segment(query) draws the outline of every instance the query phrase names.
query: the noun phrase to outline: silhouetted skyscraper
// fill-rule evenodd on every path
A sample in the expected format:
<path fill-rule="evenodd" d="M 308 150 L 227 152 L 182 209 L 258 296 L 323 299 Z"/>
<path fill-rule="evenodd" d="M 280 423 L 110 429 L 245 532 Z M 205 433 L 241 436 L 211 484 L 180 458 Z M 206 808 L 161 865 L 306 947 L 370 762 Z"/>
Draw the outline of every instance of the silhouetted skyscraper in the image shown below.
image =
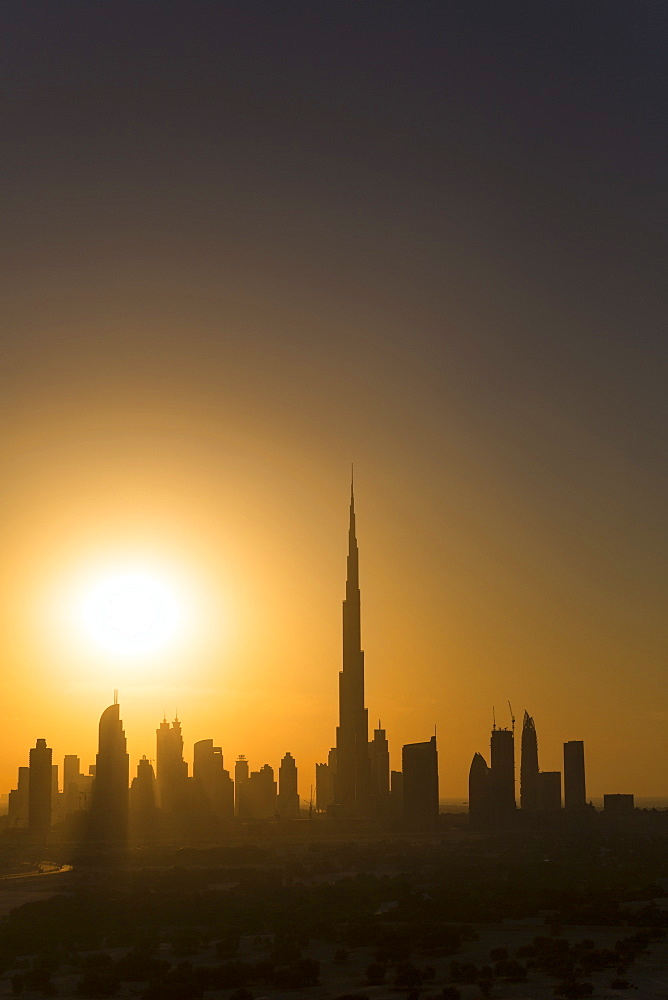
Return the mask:
<path fill-rule="evenodd" d="M 538 806 L 541 811 L 552 812 L 560 812 L 561 808 L 561 772 L 540 772 L 538 779 Z"/>
<path fill-rule="evenodd" d="M 57 764 L 52 764 L 52 770 L 51 774 L 52 780 L 51 811 L 51 824 L 52 828 L 61 822 L 64 816 L 63 807 L 63 798 L 59 790 L 59 770 Z"/>
<path fill-rule="evenodd" d="M 521 742 L 520 785 L 520 804 L 522 810 L 535 811 L 539 806 L 539 772 L 537 736 L 533 718 L 525 711 L 524 715 Z"/>
<path fill-rule="evenodd" d="M 339 723 L 336 734 L 336 750 L 335 801 L 344 814 L 354 814 L 368 809 L 369 789 L 368 715 L 364 703 L 364 656 L 361 646 L 361 620 L 359 578 L 359 559 L 356 532 L 353 488 L 351 483 L 349 526 L 349 543 L 347 561 L 346 595 L 343 604 L 343 667 L 339 675 Z"/>
<path fill-rule="evenodd" d="M 243 797 L 242 787 L 249 777 L 249 765 L 247 760 L 244 755 L 240 755 L 235 763 L 234 778 L 234 812 L 235 816 L 243 818 L 242 813 L 242 795 Z"/>
<path fill-rule="evenodd" d="M 28 827 L 30 838 L 36 842 L 45 842 L 51 828 L 52 802 L 52 749 L 47 747 L 45 739 L 37 739 L 35 748 L 30 749 L 29 756 L 29 795 Z"/>
<path fill-rule="evenodd" d="M 495 727 L 492 731 L 491 743 L 490 791 L 492 812 L 495 820 L 502 820 L 513 814 L 516 808 L 515 791 L 514 758 L 514 735 L 511 729 L 500 729 Z"/>
<path fill-rule="evenodd" d="M 129 796 L 130 828 L 133 838 L 141 842 L 152 841 L 158 834 L 158 813 L 156 799 L 156 786 L 154 770 L 150 761 L 144 756 L 138 763 L 136 777 L 132 780 Z"/>
<path fill-rule="evenodd" d="M 490 770 L 483 756 L 479 753 L 474 753 L 469 773 L 469 820 L 472 827 L 483 827 L 489 824 L 491 816 L 490 790 Z"/>
<path fill-rule="evenodd" d="M 9 792 L 8 811 L 8 827 L 14 829 L 27 829 L 28 825 L 29 797 L 29 784 L 30 768 L 27 766 L 22 766 L 18 768 L 18 777 L 17 788 Z"/>
<path fill-rule="evenodd" d="M 97 840 L 123 841 L 127 839 L 128 826 L 129 760 L 119 706 L 116 701 L 102 713 L 99 725 L 99 750 L 96 756 L 95 773 L 92 794 L 91 817 L 90 815 L 92 836 Z"/>
<path fill-rule="evenodd" d="M 222 748 L 214 746 L 212 739 L 198 741 L 194 746 L 193 765 L 193 780 L 210 811 L 216 820 L 231 820 L 234 815 L 234 787 L 228 771 L 224 769 Z"/>
<path fill-rule="evenodd" d="M 369 744 L 370 778 L 370 795 L 372 803 L 376 808 L 381 810 L 387 805 L 390 789 L 390 772 L 389 749 L 385 730 L 380 727 L 380 720 L 379 725 L 374 731 L 374 738 Z"/>
<path fill-rule="evenodd" d="M 586 806 L 586 795 L 584 749 L 584 741 L 570 741 L 564 743 L 564 791 L 565 809 Z"/>
<path fill-rule="evenodd" d="M 297 768 L 293 756 L 288 751 L 282 759 L 279 769 L 278 798 L 278 815 L 280 819 L 296 819 L 299 813 L 298 779 Z"/>
<path fill-rule="evenodd" d="M 402 752 L 403 792 L 403 817 L 406 824 L 419 829 L 429 829 L 437 826 L 439 813 L 438 759 L 437 752 L 436 737 L 434 736 L 427 742 L 403 745 Z"/>
<path fill-rule="evenodd" d="M 277 811 L 277 786 L 274 777 L 274 772 L 270 765 L 265 764 L 256 772 L 251 772 L 248 778 L 241 786 L 239 816 L 243 819 L 266 820 L 275 818 Z"/>
<path fill-rule="evenodd" d="M 158 804 L 164 813 L 180 813 L 185 809 L 188 769 L 187 763 L 183 760 L 183 740 L 180 721 L 176 717 L 171 726 L 164 718 L 156 732 L 156 755 Z"/>
<path fill-rule="evenodd" d="M 81 774 L 79 757 L 75 755 L 65 755 L 63 769 L 63 786 L 64 816 L 88 808 L 90 792 L 92 784 L 92 776 Z"/>
<path fill-rule="evenodd" d="M 403 815 L 403 771 L 391 770 L 390 775 L 390 812 L 393 818 L 400 819 Z"/>
<path fill-rule="evenodd" d="M 316 763 L 315 767 L 316 773 L 316 811 L 325 813 L 334 800 L 334 796 L 332 784 L 332 778 L 329 767 L 327 763 Z"/>

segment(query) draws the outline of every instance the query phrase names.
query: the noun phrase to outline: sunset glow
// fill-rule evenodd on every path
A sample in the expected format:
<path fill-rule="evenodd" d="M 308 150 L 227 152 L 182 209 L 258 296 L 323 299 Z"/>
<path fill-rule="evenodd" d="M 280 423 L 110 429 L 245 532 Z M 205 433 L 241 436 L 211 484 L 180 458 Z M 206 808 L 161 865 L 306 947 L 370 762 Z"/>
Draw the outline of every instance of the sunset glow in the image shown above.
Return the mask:
<path fill-rule="evenodd" d="M 252 770 L 294 755 L 305 802 L 336 740 L 351 461 L 354 465 L 365 694 L 370 726 L 383 721 L 393 770 L 400 768 L 403 746 L 438 736 L 441 795 L 464 802 L 472 756 L 487 751 L 492 724 L 513 726 L 506 704 L 536 720 L 542 770 L 557 773 L 566 741 L 585 741 L 590 794 L 632 790 L 640 797 L 664 792 L 668 767 L 665 690 L 667 543 L 665 282 L 660 142 L 666 57 L 657 32 L 635 4 L 623 16 L 577 4 L 581 34 L 557 5 L 529 5 L 526 19 L 493 4 L 488 18 L 466 4 L 280 4 L 264 17 L 250 4 L 78 5 L 5 4 L 9 44 L 5 146 L 3 312 L 0 620 L 6 688 L 0 758 L 0 793 L 9 793 L 37 737 L 48 739 L 56 762 L 77 753 L 85 769 L 95 762 L 98 716 L 118 688 L 132 765 L 155 756 L 155 728 L 178 707 L 187 761 L 203 738 L 221 747 L 228 765 L 243 753 Z"/>
<path fill-rule="evenodd" d="M 87 635 L 106 650 L 131 656 L 154 651 L 169 644 L 183 627 L 183 611 L 175 592 L 165 581 L 140 570 L 124 570 L 104 577 L 91 588 L 82 603 L 82 619 Z"/>

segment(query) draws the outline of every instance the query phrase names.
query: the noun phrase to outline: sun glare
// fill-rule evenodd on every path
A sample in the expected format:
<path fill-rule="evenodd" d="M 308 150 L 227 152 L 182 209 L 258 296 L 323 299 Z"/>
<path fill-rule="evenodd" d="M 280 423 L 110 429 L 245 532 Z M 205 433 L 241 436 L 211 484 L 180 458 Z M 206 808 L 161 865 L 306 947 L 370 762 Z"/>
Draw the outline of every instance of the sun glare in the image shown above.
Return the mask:
<path fill-rule="evenodd" d="M 94 585 L 87 594 L 83 603 L 83 621 L 89 635 L 98 644 L 112 652 L 134 654 L 156 650 L 167 645 L 177 634 L 181 626 L 182 611 L 174 591 L 162 580 L 142 571 L 127 570 L 113 574 Z"/>

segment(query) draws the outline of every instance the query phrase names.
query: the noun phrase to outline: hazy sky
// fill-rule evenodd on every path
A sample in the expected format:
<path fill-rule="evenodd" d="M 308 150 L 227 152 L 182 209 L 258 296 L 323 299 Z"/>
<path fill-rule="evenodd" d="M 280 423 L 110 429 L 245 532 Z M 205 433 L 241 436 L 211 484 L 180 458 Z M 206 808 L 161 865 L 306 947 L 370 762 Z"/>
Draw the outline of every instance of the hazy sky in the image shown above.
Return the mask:
<path fill-rule="evenodd" d="M 350 463 L 355 464 L 368 708 L 389 732 L 393 767 L 400 767 L 400 746 L 438 733 L 442 795 L 464 797 L 472 753 L 487 753 L 493 706 L 502 725 L 527 708 L 536 720 L 541 767 L 560 770 L 563 740 L 585 739 L 590 793 L 668 794 L 668 700 L 666 696 L 666 61 L 668 16 L 661 2 L 522 3 L 320 2 L 23 2 L 2 8 L 2 305 L 0 622 L 5 676 L 0 787 L 9 789 L 37 736 L 47 738 L 57 757 L 80 752 L 85 769 L 94 760 L 99 716 L 117 687 L 132 758 L 155 755 L 155 727 L 178 708 L 187 745 L 213 736 L 229 764 L 244 752 L 253 768 L 295 754 L 303 798 L 335 737 Z M 174 586 L 190 613 L 188 627 L 159 653 L 124 656 L 87 639 L 78 612 L 87 591 L 122 563 L 145 568 Z"/>

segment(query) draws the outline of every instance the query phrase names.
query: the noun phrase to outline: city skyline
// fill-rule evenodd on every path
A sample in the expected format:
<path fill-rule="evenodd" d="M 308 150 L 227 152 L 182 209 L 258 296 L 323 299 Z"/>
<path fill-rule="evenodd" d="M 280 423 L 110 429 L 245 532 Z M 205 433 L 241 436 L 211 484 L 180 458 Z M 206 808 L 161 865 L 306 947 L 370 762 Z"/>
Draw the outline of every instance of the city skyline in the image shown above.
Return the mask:
<path fill-rule="evenodd" d="M 178 707 L 188 754 L 197 737 L 278 765 L 279 748 L 291 749 L 307 788 L 332 745 L 340 656 L 348 469 L 355 462 L 367 705 L 372 727 L 385 730 L 393 769 L 405 744 L 425 742 L 437 726 L 442 795 L 465 800 L 471 756 L 486 751 L 493 705 L 501 726 L 508 698 L 537 720 L 542 772 L 561 771 L 563 742 L 585 740 L 588 794 L 633 788 L 637 795 L 660 795 L 668 768 L 668 706 L 664 705 L 667 586 L 665 427 L 668 423 L 665 257 L 665 17 L 657 4 L 502 7 L 416 3 L 283 4 L 262 14 L 246 4 L 25 3 L 2 8 L 6 107 L 2 137 L 2 363 L 0 367 L 0 546 L 0 627 L 5 683 L 0 751 L 0 787 L 10 788 L 36 739 L 46 737 L 58 760 L 75 749 L 86 763 L 95 759 L 98 714 L 119 688 L 131 761 L 147 753 L 147 735 Z M 143 610 L 125 597 L 113 611 L 141 624 L 157 609 L 164 628 L 142 647 L 131 627 L 122 639 L 100 619 L 110 584 L 122 578 L 143 587 Z"/>
<path fill-rule="evenodd" d="M 339 673 L 339 718 L 334 745 L 324 763 L 315 764 L 316 777 L 305 798 L 310 807 L 343 819 L 384 818 L 390 816 L 392 761 L 380 719 L 372 741 L 368 739 L 368 710 L 365 705 L 364 653 L 361 648 L 361 593 L 359 583 L 359 551 L 356 527 L 354 484 L 351 477 L 345 591 L 342 609 L 342 667 Z M 518 807 L 523 813 L 584 807 L 591 798 L 586 795 L 584 741 L 571 739 L 563 744 L 563 771 L 541 771 L 535 719 L 524 710 L 518 761 L 515 746 L 515 717 L 509 701 L 510 726 L 497 725 L 493 708 L 489 767 L 480 752 L 474 753 L 468 779 L 473 822 L 504 824 Z M 205 782 L 208 799 L 224 798 L 227 818 L 252 816 L 239 797 L 249 779 L 248 757 L 242 753 L 235 759 L 234 782 L 230 777 L 231 767 L 223 770 L 225 757 L 212 738 L 201 738 L 194 743 L 191 766 L 187 760 L 180 719 L 177 711 L 171 724 L 164 715 L 156 731 L 155 757 L 142 754 L 132 787 L 147 767 L 153 768 L 155 784 L 155 806 L 166 816 L 186 811 L 188 777 Z M 99 788 L 91 817 L 91 830 L 114 826 L 105 817 L 119 812 L 118 803 L 130 785 L 130 766 L 125 733 L 119 715 L 118 691 L 114 691 L 114 702 L 101 714 L 96 765 L 89 770 Z M 263 819 L 285 814 L 295 819 L 299 812 L 299 790 L 294 756 L 286 749 L 278 775 L 287 767 L 290 776 L 274 787 L 273 801 L 258 809 Z M 404 744 L 401 751 L 402 773 L 405 761 L 433 759 L 436 804 L 444 798 L 438 771 L 435 734 L 429 742 Z M 35 761 L 44 760 L 50 788 L 52 772 L 57 793 L 59 765 L 52 766 L 52 748 L 41 737 L 30 753 L 30 773 Z M 16 794 L 23 804 L 15 807 L 15 814 L 24 815 L 28 798 L 21 789 L 27 768 L 19 766 Z M 29 784 L 30 810 L 39 818 L 30 821 L 29 829 L 43 829 L 45 819 L 31 803 L 36 794 L 33 782 Z M 65 754 L 60 792 L 68 799 L 67 759 Z M 230 791 L 216 791 L 216 771 L 226 776 Z M 128 829 L 127 804 L 114 821 L 120 829 Z M 271 784 L 275 771 L 265 762 L 252 777 L 260 778 L 265 771 Z M 419 801 L 425 778 L 407 792 Z M 82 782 L 88 795 L 90 777 L 78 774 L 74 782 Z M 69 755 L 79 770 L 79 756 Z"/>

